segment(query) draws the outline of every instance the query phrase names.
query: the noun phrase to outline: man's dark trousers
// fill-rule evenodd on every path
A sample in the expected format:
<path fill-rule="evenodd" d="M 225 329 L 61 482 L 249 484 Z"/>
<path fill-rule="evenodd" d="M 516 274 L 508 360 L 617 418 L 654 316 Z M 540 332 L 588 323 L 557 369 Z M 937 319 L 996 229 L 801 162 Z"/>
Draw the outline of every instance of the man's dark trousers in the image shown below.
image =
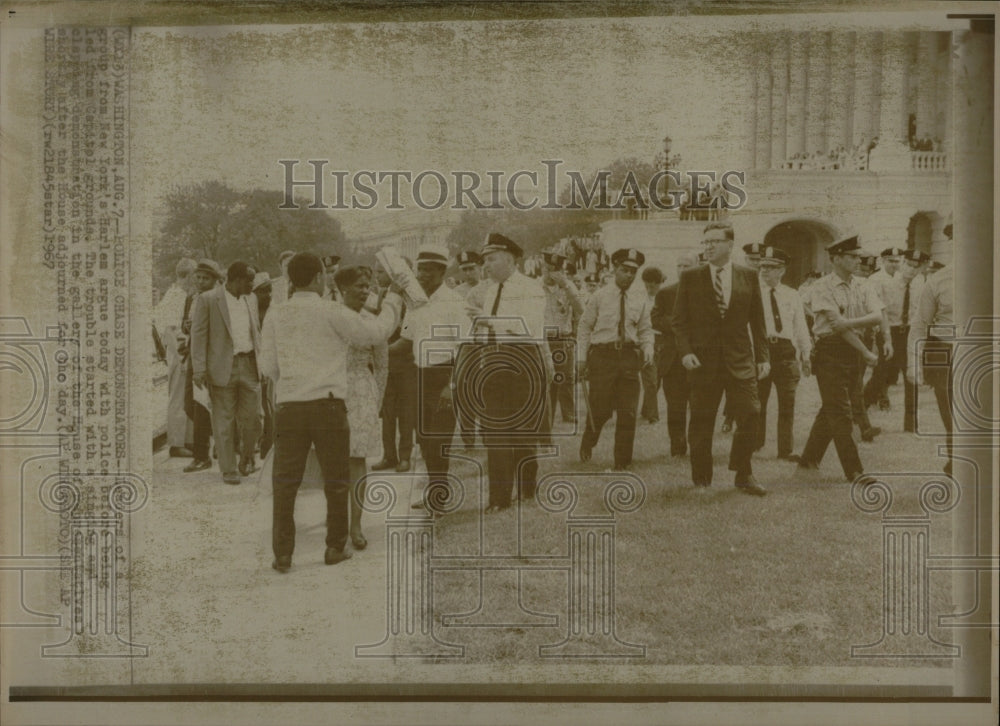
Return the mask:
<path fill-rule="evenodd" d="M 853 423 L 850 396 L 852 387 L 857 379 L 860 353 L 837 335 L 831 335 L 817 340 L 814 353 L 813 368 L 821 396 L 822 403 L 801 456 L 802 463 L 809 465 L 819 465 L 830 443 L 834 442 L 845 476 L 851 477 L 864 472 L 853 436 Z"/>
<path fill-rule="evenodd" d="M 294 550 L 295 538 L 294 507 L 297 492 L 302 481 L 310 448 L 314 445 L 323 478 L 327 508 L 326 523 L 327 527 L 326 546 L 341 551 L 346 543 L 348 532 L 348 509 L 350 433 L 344 400 L 331 397 L 305 402 L 294 402 L 279 404 L 276 412 L 276 437 L 272 479 L 273 497 L 273 549 L 276 556 L 291 556 Z"/>
<path fill-rule="evenodd" d="M 453 371 L 453 365 L 433 365 L 420 368 L 418 372 L 418 386 L 420 402 L 417 425 L 417 438 L 427 469 L 429 485 L 445 480 L 448 470 L 448 460 L 443 449 L 451 444 L 456 422 L 453 406 L 450 400 L 442 401 L 441 394 L 450 384 Z"/>
<path fill-rule="evenodd" d="M 687 372 L 681 363 L 679 358 L 675 358 L 668 371 L 661 376 L 663 390 L 666 401 L 668 434 L 670 441 L 671 455 L 683 455 L 687 450 L 687 436 L 689 393 L 689 386 Z"/>
<path fill-rule="evenodd" d="M 770 360 L 771 368 L 768 377 L 758 381 L 758 393 L 760 409 L 759 425 L 756 436 L 755 449 L 762 449 L 765 443 L 767 424 L 767 409 L 772 386 L 776 389 L 778 406 L 777 427 L 777 453 L 779 457 L 787 457 L 793 453 L 793 427 L 796 390 L 800 379 L 800 373 L 796 350 L 790 340 L 783 338 L 771 338 L 769 342 Z"/>
<path fill-rule="evenodd" d="M 751 456 L 755 445 L 760 407 L 758 399 L 757 383 L 754 378 L 737 378 L 720 365 L 710 368 L 702 367 L 689 371 L 691 418 L 689 426 L 689 434 L 692 480 L 695 485 L 707 486 L 712 483 L 713 470 L 712 449 L 715 423 L 723 392 L 727 395 L 727 406 L 736 424 L 729 461 L 729 469 L 736 472 L 739 479 L 745 479 L 752 474 Z"/>
<path fill-rule="evenodd" d="M 382 421 L 381 428 L 384 459 L 393 463 L 411 459 L 417 410 L 417 370 L 413 362 L 394 366 L 391 362 L 381 413 Z"/>
<path fill-rule="evenodd" d="M 485 373 L 482 388 L 484 410 L 480 417 L 484 441 L 487 448 L 487 464 L 489 480 L 489 505 L 503 507 L 511 505 L 513 493 L 516 489 L 523 500 L 534 496 L 537 482 L 538 458 L 537 445 L 548 438 L 546 368 L 541 347 L 536 343 L 502 343 L 479 346 L 474 352 Z M 460 381 L 458 390 L 464 389 Z"/>
<path fill-rule="evenodd" d="M 597 444 L 602 429 L 614 412 L 615 418 L 614 464 L 616 469 L 630 465 L 632 461 L 635 431 L 640 389 L 640 371 L 641 351 L 637 345 L 630 343 L 620 345 L 610 343 L 591 345 L 587 359 L 587 376 L 589 392 L 589 413 L 583 437 L 583 445 L 591 449 Z"/>

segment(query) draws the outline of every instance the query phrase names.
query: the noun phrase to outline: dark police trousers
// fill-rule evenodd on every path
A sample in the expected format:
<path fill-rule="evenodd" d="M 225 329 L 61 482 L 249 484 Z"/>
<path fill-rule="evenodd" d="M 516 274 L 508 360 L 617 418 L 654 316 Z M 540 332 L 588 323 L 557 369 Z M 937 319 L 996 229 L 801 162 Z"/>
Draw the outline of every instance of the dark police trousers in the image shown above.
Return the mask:
<path fill-rule="evenodd" d="M 453 365 L 432 365 L 418 369 L 418 386 L 420 405 L 417 421 L 417 439 L 425 462 L 428 475 L 428 486 L 445 479 L 448 471 L 448 460 L 443 449 L 451 444 L 456 422 L 452 403 L 441 399 L 442 392 L 450 385 L 453 369 Z"/>
<path fill-rule="evenodd" d="M 853 428 L 851 401 L 851 387 L 856 385 L 860 354 L 837 334 L 819 338 L 814 347 L 813 368 L 822 402 L 801 457 L 802 463 L 811 465 L 820 463 L 831 441 L 833 441 L 846 478 L 850 478 L 864 472 L 852 434 Z"/>
<path fill-rule="evenodd" d="M 417 368 L 412 362 L 394 366 L 391 361 L 381 411 L 381 428 L 384 459 L 393 463 L 411 459 L 417 410 Z M 397 446 L 397 429 L 398 431 L 398 449 Z"/>
<path fill-rule="evenodd" d="M 575 371 L 575 357 L 572 352 L 576 342 L 569 336 L 548 337 L 548 344 L 553 363 L 555 374 L 555 379 L 551 384 L 549 390 L 549 403 L 552 420 L 554 422 L 557 404 L 560 408 L 563 422 L 576 422 Z"/>
<path fill-rule="evenodd" d="M 952 416 L 953 382 L 951 367 L 952 355 L 952 343 L 929 335 L 924 345 L 923 361 L 917 361 L 923 366 L 924 380 L 933 388 L 939 413 L 946 433 L 946 451 L 950 464 L 953 451 L 953 420 Z"/>
<path fill-rule="evenodd" d="M 768 340 L 770 355 L 770 373 L 767 377 L 758 381 L 758 394 L 760 409 L 759 425 L 757 430 L 755 449 L 761 449 L 765 445 L 767 422 L 767 408 L 772 386 L 776 389 L 778 410 L 777 417 L 777 453 L 779 457 L 787 457 L 793 453 L 793 427 L 796 389 L 801 375 L 795 347 L 788 338 L 773 337 Z"/>
<path fill-rule="evenodd" d="M 635 343 L 617 344 L 616 343 L 590 345 L 587 358 L 587 377 L 589 389 L 589 413 L 582 443 L 589 448 L 596 446 L 602 429 L 614 412 L 615 418 L 614 464 L 616 469 L 629 465 L 632 461 L 640 385 L 641 351 Z"/>
<path fill-rule="evenodd" d="M 481 386 L 483 410 L 478 414 L 487 451 L 487 464 L 489 480 L 489 505 L 503 507 L 511 505 L 513 492 L 518 491 L 521 499 L 534 497 L 537 480 L 538 460 L 537 446 L 548 439 L 547 370 L 541 346 L 537 343 L 492 343 L 474 347 L 469 354 L 476 359 L 469 365 L 468 371 L 480 371 L 475 375 Z M 459 381 L 457 389 L 463 396 L 475 393 L 475 384 Z M 460 409 L 475 411 L 477 406 L 459 401 Z"/>
<path fill-rule="evenodd" d="M 310 447 L 315 447 L 323 479 L 327 506 L 326 523 L 327 527 L 326 546 L 342 551 L 348 534 L 349 451 L 349 428 L 344 400 L 331 397 L 304 402 L 291 402 L 278 404 L 276 414 L 276 432 L 272 480 L 273 496 L 273 548 L 275 556 L 291 556 L 294 550 L 295 538 L 294 508 L 297 492 L 302 480 Z"/>
<path fill-rule="evenodd" d="M 729 469 L 736 472 L 738 477 L 744 479 L 752 474 L 751 458 L 756 439 L 760 410 L 756 378 L 739 379 L 733 376 L 721 362 L 710 371 L 704 365 L 689 372 L 691 418 L 689 426 L 689 434 L 692 483 L 705 486 L 712 484 L 713 470 L 712 448 L 716 418 L 723 391 L 727 400 L 726 408 L 736 423 L 729 459 Z"/>

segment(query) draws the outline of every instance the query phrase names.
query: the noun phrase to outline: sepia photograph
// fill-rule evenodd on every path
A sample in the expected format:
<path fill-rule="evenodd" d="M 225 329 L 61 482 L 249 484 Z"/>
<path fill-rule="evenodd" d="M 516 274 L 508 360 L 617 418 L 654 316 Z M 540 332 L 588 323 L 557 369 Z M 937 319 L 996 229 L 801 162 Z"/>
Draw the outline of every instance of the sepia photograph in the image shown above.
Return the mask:
<path fill-rule="evenodd" d="M 997 311 L 994 299 L 995 9 L 994 2 L 374 2 L 4 2 L 0 20 L 0 702 L 4 723 L 721 723 L 994 723 L 997 700 Z"/>

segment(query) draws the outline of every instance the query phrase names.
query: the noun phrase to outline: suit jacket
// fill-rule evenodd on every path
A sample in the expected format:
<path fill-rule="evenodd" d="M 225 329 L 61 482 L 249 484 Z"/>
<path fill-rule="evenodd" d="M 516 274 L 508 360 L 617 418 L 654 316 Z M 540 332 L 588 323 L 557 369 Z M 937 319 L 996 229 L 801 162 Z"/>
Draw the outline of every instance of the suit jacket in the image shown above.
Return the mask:
<path fill-rule="evenodd" d="M 678 285 L 675 283 L 662 288 L 656 293 L 651 314 L 651 322 L 653 329 L 659 333 L 656 338 L 656 350 L 658 370 L 661 375 L 665 375 L 678 357 L 676 340 L 671 321 Z"/>
<path fill-rule="evenodd" d="M 195 300 L 192 315 L 191 338 L 191 351 L 192 369 L 195 376 L 206 374 L 209 385 L 226 386 L 231 375 L 234 352 L 230 329 L 229 311 L 225 296 L 225 287 L 220 285 L 211 290 L 200 294 Z M 260 357 L 260 327 L 256 304 L 247 304 L 251 317 L 251 337 L 256 355 Z"/>
<path fill-rule="evenodd" d="M 769 360 L 765 323 L 758 276 L 752 269 L 733 264 L 732 269 L 732 287 L 730 301 L 724 317 L 719 314 L 709 267 L 707 264 L 683 271 L 678 285 L 671 321 L 676 340 L 677 354 L 682 357 L 691 353 L 695 354 L 701 363 L 701 368 L 691 373 L 715 374 L 722 366 L 734 377 L 741 379 L 757 378 L 756 365 Z"/>

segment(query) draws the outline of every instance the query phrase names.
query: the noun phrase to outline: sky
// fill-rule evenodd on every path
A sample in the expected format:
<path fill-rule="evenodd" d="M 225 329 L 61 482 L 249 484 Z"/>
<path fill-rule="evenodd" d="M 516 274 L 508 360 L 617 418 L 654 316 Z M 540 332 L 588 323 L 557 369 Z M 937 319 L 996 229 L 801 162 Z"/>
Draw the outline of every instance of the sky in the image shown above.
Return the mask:
<path fill-rule="evenodd" d="M 301 159 L 299 176 L 312 176 L 307 159 L 329 159 L 326 170 L 377 170 L 498 171 L 535 170 L 544 178 L 542 159 L 561 159 L 564 167 L 588 174 L 620 157 L 633 156 L 652 160 L 667 133 L 687 166 L 702 169 L 743 168 L 749 72 L 719 61 L 733 42 L 733 35 L 709 30 L 704 20 L 675 18 L 425 23 L 238 28 L 139 29 L 133 34 L 132 113 L 134 174 L 141 178 L 134 207 L 148 213 L 170 186 L 220 178 L 236 187 L 283 189 L 284 171 L 279 159 Z M 363 232 L 365 213 L 338 213 L 348 232 Z"/>

